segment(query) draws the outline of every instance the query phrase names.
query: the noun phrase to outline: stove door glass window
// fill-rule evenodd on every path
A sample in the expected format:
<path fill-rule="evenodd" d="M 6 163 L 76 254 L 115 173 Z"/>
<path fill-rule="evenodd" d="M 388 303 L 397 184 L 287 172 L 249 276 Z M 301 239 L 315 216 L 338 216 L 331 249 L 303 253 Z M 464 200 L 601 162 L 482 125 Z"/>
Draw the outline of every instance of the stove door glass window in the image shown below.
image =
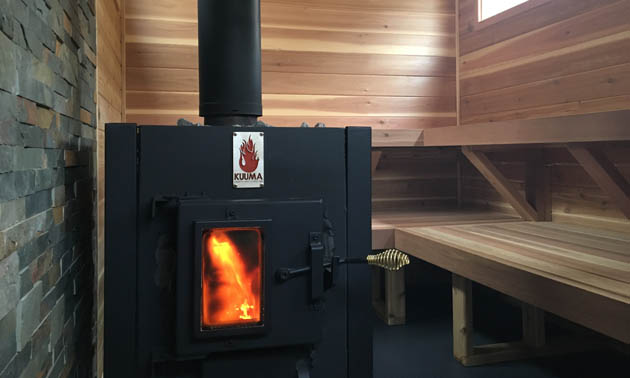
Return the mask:
<path fill-rule="evenodd" d="M 204 231 L 202 237 L 202 255 L 201 330 L 211 330 L 219 328 L 259 325 L 263 323 L 263 283 L 262 278 L 263 266 L 263 246 L 262 229 L 255 227 L 233 227 L 229 228 L 213 228 Z"/>

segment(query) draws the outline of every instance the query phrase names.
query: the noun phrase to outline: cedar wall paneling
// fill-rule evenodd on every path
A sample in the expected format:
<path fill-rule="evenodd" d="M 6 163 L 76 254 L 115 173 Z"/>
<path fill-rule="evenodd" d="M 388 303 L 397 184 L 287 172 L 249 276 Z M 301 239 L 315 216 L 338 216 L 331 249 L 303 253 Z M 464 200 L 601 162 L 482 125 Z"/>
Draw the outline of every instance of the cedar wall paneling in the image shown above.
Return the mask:
<path fill-rule="evenodd" d="M 263 120 L 273 125 L 284 126 L 321 122 L 334 126 L 367 125 L 382 128 L 423 128 L 454 125 L 456 121 L 455 70 L 455 0 L 306 0 L 261 0 L 262 42 Z M 149 124 L 174 124 L 180 116 L 198 122 L 197 21 L 196 0 L 128 0 L 126 7 L 126 44 L 127 64 L 126 117 L 129 122 Z"/>
<path fill-rule="evenodd" d="M 578 224 L 626 232 L 630 232 L 630 222 L 617 207 L 615 203 L 607 196 L 574 159 L 565 148 L 549 148 L 544 151 L 545 161 L 550 170 L 552 194 L 552 217 L 554 221 Z M 465 158 L 462 158 L 462 173 L 463 201 L 509 212 L 514 213 L 512 209 Z M 496 164 L 498 169 L 513 183 L 517 186 L 523 195 L 526 172 L 526 167 L 523 158 L 529 150 L 520 150 L 512 148 L 488 153 L 489 158 Z M 603 145 L 603 149 L 610 160 L 614 162 L 617 168 L 626 179 L 630 181 L 630 142 Z"/>
<path fill-rule="evenodd" d="M 478 23 L 475 15 L 477 0 L 460 0 L 460 100 L 462 124 L 502 120 L 535 118 L 558 115 L 586 113 L 630 108 L 630 0 L 530 0 L 531 3 L 542 3 L 518 13 L 518 7 L 511 10 L 512 16 L 490 24 L 491 19 Z"/>
<path fill-rule="evenodd" d="M 534 0 L 485 22 L 477 23 L 477 0 L 460 0 L 459 8 L 460 82 L 460 115 L 462 124 L 513 119 L 526 119 L 624 109 L 630 108 L 630 0 Z M 593 225 L 628 231 L 630 223 L 564 148 L 545 150 L 546 163 L 552 170 L 553 220 Z M 463 175 L 464 200 L 509 208 L 470 164 L 464 164 Z M 525 166 L 518 152 L 489 154 L 501 171 L 522 189 L 525 175 Z M 630 180 L 630 144 L 604 146 L 609 157 L 626 177 Z"/>
<path fill-rule="evenodd" d="M 373 174 L 372 193 L 373 210 L 410 209 L 415 208 L 448 206 L 453 208 L 457 203 L 457 150 L 453 148 L 397 148 L 383 150 L 378 164 Z"/>
<path fill-rule="evenodd" d="M 105 155 L 104 125 L 107 123 L 120 122 L 124 121 L 124 63 L 123 28 L 124 0 L 96 0 L 97 31 L 97 114 L 97 206 L 96 215 L 97 219 L 95 277 L 95 284 L 97 288 L 95 302 L 96 310 L 97 356 L 95 376 L 102 377 L 103 369 L 103 329 L 104 303 L 103 298 L 104 268 L 104 223 Z"/>

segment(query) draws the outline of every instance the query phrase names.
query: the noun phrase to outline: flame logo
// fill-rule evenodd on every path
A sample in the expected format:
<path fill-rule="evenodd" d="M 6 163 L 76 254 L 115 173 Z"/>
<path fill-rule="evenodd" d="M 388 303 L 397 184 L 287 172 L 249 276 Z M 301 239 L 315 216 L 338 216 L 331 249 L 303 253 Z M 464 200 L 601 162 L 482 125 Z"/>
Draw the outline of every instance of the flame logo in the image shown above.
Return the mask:
<path fill-rule="evenodd" d="M 245 172 L 249 173 L 253 172 L 258 168 L 259 160 L 255 145 L 250 136 L 248 141 L 243 140 L 240 149 L 240 154 L 239 165 L 241 169 Z"/>

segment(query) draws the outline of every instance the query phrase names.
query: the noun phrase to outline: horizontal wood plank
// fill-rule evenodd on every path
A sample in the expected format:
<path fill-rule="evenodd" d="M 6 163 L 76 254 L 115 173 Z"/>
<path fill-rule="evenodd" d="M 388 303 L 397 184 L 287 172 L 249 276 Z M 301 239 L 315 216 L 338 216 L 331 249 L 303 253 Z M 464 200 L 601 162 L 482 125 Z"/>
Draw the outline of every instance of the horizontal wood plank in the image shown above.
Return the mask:
<path fill-rule="evenodd" d="M 372 189 L 373 193 L 373 199 L 401 198 L 420 197 L 440 197 L 438 196 L 452 197 L 456 196 L 456 177 L 448 178 L 434 178 L 430 179 L 418 178 L 407 178 L 404 180 L 393 180 L 389 181 L 377 180 L 373 181 Z"/>
<path fill-rule="evenodd" d="M 493 91 L 461 97 L 461 112 L 464 119 L 476 115 L 509 111 L 544 106 L 550 104 L 558 104 L 597 99 L 609 97 L 630 95 L 630 63 L 587 72 L 582 72 L 575 74 Z"/>
<path fill-rule="evenodd" d="M 374 75 L 355 75 L 299 73 L 277 72 L 262 72 L 262 88 L 264 94 L 302 94 L 325 95 L 355 95 L 424 97 L 422 96 L 455 96 L 455 78 L 429 77 L 417 77 Z M 198 90 L 198 71 L 193 69 L 139 68 L 127 68 L 127 89 L 145 91 L 189 92 Z"/>
<path fill-rule="evenodd" d="M 263 93 L 274 94 L 306 94 L 361 95 L 384 96 L 429 97 L 455 97 L 455 78 L 370 75 L 309 74 L 304 74 L 273 72 L 262 72 Z"/>
<path fill-rule="evenodd" d="M 420 129 L 413 129 L 409 130 L 372 130 L 372 147 L 406 147 L 421 146 L 423 143 L 424 130 Z"/>
<path fill-rule="evenodd" d="M 454 77 L 455 71 L 455 59 L 451 57 L 442 57 L 403 55 L 330 53 L 290 51 L 262 50 L 262 72 L 288 72 L 377 75 L 422 76 Z M 133 43 L 126 43 L 127 67 L 138 68 L 164 68 L 197 69 L 198 65 L 197 47 L 193 46 L 180 45 Z"/>
<path fill-rule="evenodd" d="M 475 0 L 461 0 L 460 5 L 460 32 L 461 124 L 472 124 L 491 121 L 502 121 L 621 110 L 630 108 L 630 57 L 627 46 L 630 41 L 630 3 L 626 0 L 587 0 L 578 2 L 566 0 L 531 2 L 531 6 L 519 6 L 490 22 L 477 22 L 474 14 L 477 8 Z"/>
<path fill-rule="evenodd" d="M 563 49 L 551 51 L 547 53 L 500 64 L 488 66 L 478 70 L 464 71 L 460 72 L 461 84 L 461 92 L 463 96 L 545 80 L 622 64 L 630 62 L 630 50 L 626 48 L 630 43 L 630 30 Z"/>
<path fill-rule="evenodd" d="M 413 12 L 454 14 L 454 2 L 450 0 L 427 0 L 423 1 L 409 0 L 393 0 L 389 1 L 375 0 L 362 1 L 356 0 L 309 0 L 305 1 L 291 0 L 262 0 L 261 5 L 263 16 L 266 9 L 273 9 L 279 6 L 292 6 L 298 8 L 305 8 L 345 10 L 370 10 L 380 12 L 402 12 L 406 13 Z M 197 20 L 197 8 L 195 0 L 161 0 L 157 1 L 145 0 L 134 0 L 126 2 L 126 16 L 134 17 L 171 18 L 189 20 Z"/>
<path fill-rule="evenodd" d="M 302 4 L 289 5 L 285 4 L 265 3 L 264 0 L 261 4 L 261 26 L 279 27 L 300 29 L 372 32 L 408 34 L 435 35 L 453 35 L 455 31 L 455 14 L 414 13 L 373 10 L 359 8 L 349 9 L 314 7 Z M 351 18 L 352 22 L 348 22 Z"/>
<path fill-rule="evenodd" d="M 262 1 L 261 6 L 261 26 L 266 27 L 276 27 L 296 29 L 349 31 L 431 35 L 454 35 L 454 14 L 415 13 L 367 10 L 360 8 L 353 9 L 314 7 L 306 5 L 295 5 L 271 3 Z M 177 18 L 164 14 L 156 14 L 137 12 L 126 15 L 130 19 L 149 19 L 167 23 L 172 22 L 182 22 L 193 24 L 197 23 L 196 6 L 193 6 L 190 13 Z M 134 8 L 140 6 L 134 4 Z M 353 22 L 348 22 L 349 18 Z"/>
<path fill-rule="evenodd" d="M 422 55 L 454 57 L 455 36 L 423 35 L 340 31 L 291 29 L 285 28 L 261 27 L 261 48 L 267 50 L 354 53 L 388 54 L 399 55 Z M 127 33 L 126 42 L 133 43 L 173 44 L 193 46 L 197 46 L 197 30 L 196 23 L 181 21 L 170 21 L 143 19 L 126 19 L 126 26 Z"/>
<path fill-rule="evenodd" d="M 340 116 L 336 117 L 324 116 L 303 116 L 264 116 L 259 119 L 273 126 L 286 127 L 299 127 L 304 121 L 311 126 L 321 122 L 330 127 L 361 126 L 367 126 L 382 129 L 423 129 L 436 127 L 453 126 L 456 122 L 455 117 L 425 117 L 421 118 L 407 117 L 385 117 L 375 116 L 371 117 L 367 116 L 349 117 Z M 158 125 L 175 125 L 181 117 L 191 122 L 203 124 L 203 120 L 196 114 L 189 114 L 179 113 L 177 114 L 127 114 L 127 122 L 139 124 Z"/>
<path fill-rule="evenodd" d="M 441 146 L 511 144 L 553 143 L 609 141 L 630 141 L 630 110 L 620 111 L 528 120 L 518 120 L 477 124 L 473 126 L 466 126 L 431 129 L 425 131 L 424 146 Z"/>
<path fill-rule="evenodd" d="M 350 8 L 354 9 L 359 8 L 379 10 L 391 10 L 410 11 L 434 13 L 455 13 L 455 3 L 451 0 L 425 0 L 421 1 L 413 0 L 395 0 L 391 1 L 373 0 L 271 0 L 276 3 L 295 4 L 314 6 L 339 7 Z"/>
<path fill-rule="evenodd" d="M 372 210 L 373 212 L 403 209 L 426 209 L 450 207 L 454 206 L 458 203 L 456 197 L 449 197 L 442 196 L 438 197 L 420 197 L 398 198 L 376 199 L 372 201 Z"/>
<path fill-rule="evenodd" d="M 449 117 L 454 116 L 455 106 L 455 99 L 450 97 L 387 97 L 365 96 L 335 96 L 313 95 L 285 95 L 263 94 L 263 116 L 360 116 Z M 198 105 L 198 93 L 144 92 L 136 92 L 128 91 L 127 96 L 128 114 L 194 114 Z"/>
<path fill-rule="evenodd" d="M 624 110 L 629 108 L 630 99 L 630 95 L 624 95 L 620 96 L 608 97 L 589 100 L 581 100 L 565 103 L 546 105 L 530 108 L 521 108 L 502 112 L 474 115 L 470 115 L 462 119 L 462 124 L 469 124 L 515 120 L 528 120 L 569 115 L 574 115 Z"/>
<path fill-rule="evenodd" d="M 398 228 L 418 227 L 444 225 L 469 224 L 515 221 L 520 220 L 505 214 L 481 209 L 470 208 L 465 209 L 447 208 L 417 210 L 403 209 L 374 211 L 372 217 L 372 248 L 377 249 L 394 248 L 394 231 Z"/>
<path fill-rule="evenodd" d="M 460 27 L 460 50 L 463 55 L 506 40 L 546 27 L 570 18 L 575 17 L 607 4 L 613 4 L 624 0 L 555 0 L 523 12 L 497 23 L 479 30 L 475 18 L 468 16 L 462 17 L 469 22 Z M 461 0 L 460 5 L 460 11 L 470 14 L 472 2 L 476 4 L 477 0 Z"/>

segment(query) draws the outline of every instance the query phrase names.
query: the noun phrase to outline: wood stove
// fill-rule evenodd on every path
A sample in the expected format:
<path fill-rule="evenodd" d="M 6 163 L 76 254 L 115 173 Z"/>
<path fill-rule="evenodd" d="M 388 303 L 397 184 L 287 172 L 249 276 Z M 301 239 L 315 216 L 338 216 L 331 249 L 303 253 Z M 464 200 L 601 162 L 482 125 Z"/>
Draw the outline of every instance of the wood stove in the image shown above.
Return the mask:
<path fill-rule="evenodd" d="M 339 264 L 346 258 L 364 258 L 370 250 L 370 130 L 365 128 L 336 129 L 144 126 L 117 124 L 107 126 L 106 176 L 105 376 L 112 377 L 371 377 L 371 320 L 369 278 L 367 266 Z M 242 132 L 261 134 L 265 145 L 258 158 L 264 165 L 264 186 L 240 188 L 235 184 L 233 138 L 249 139 Z"/>
<path fill-rule="evenodd" d="M 370 163 L 371 133 L 369 128 L 272 128 L 256 121 L 261 112 L 259 0 L 199 0 L 200 112 L 208 126 L 140 126 L 133 124 L 110 124 L 106 126 L 105 335 L 105 377 L 206 377 L 371 377 L 372 344 L 369 270 L 364 266 L 343 263 L 364 260 L 371 247 L 371 170 Z"/>

